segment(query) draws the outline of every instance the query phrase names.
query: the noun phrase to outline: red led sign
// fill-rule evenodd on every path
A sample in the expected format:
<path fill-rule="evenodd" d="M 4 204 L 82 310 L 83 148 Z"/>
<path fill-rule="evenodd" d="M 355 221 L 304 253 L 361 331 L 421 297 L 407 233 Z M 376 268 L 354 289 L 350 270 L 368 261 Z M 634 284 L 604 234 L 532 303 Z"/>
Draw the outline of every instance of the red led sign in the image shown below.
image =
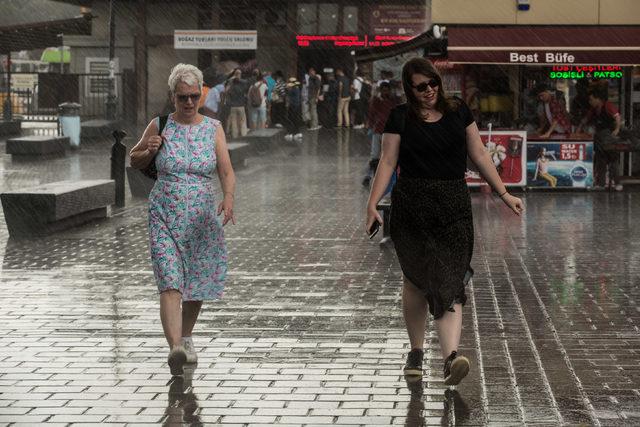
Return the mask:
<path fill-rule="evenodd" d="M 411 39 L 414 36 L 380 35 L 370 36 L 366 35 L 362 36 L 356 35 L 297 35 L 296 39 L 298 47 L 309 47 L 313 44 L 318 44 L 326 46 L 327 43 L 331 44 L 336 47 L 365 47 L 386 46 Z"/>

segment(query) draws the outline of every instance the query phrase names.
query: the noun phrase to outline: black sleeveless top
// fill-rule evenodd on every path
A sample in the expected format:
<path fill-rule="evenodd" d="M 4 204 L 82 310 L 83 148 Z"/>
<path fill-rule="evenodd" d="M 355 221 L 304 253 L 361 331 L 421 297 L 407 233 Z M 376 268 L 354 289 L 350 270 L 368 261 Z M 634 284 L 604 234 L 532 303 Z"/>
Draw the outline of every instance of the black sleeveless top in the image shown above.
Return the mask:
<path fill-rule="evenodd" d="M 445 180 L 463 179 L 467 168 L 467 152 L 466 129 L 474 120 L 470 110 L 460 98 L 454 98 L 454 104 L 457 108 L 444 114 L 440 120 L 431 123 L 420 120 L 409 115 L 409 108 L 407 104 L 399 105 L 392 110 L 384 128 L 384 133 L 394 133 L 401 135 L 400 149 L 398 163 L 400 167 L 400 176 L 411 178 L 425 178 Z"/>

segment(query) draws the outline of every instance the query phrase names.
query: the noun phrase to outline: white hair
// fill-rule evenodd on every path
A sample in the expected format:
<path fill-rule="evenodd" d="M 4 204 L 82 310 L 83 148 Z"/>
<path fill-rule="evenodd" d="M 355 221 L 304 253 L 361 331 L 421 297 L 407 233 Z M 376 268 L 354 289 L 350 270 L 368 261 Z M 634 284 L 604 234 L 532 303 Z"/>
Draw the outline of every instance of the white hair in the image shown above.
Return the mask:
<path fill-rule="evenodd" d="M 203 75 L 200 69 L 190 64 L 179 63 L 172 69 L 168 80 L 168 84 L 172 94 L 175 92 L 178 83 L 182 82 L 190 86 L 196 85 L 197 84 L 200 90 L 202 90 L 203 82 Z"/>

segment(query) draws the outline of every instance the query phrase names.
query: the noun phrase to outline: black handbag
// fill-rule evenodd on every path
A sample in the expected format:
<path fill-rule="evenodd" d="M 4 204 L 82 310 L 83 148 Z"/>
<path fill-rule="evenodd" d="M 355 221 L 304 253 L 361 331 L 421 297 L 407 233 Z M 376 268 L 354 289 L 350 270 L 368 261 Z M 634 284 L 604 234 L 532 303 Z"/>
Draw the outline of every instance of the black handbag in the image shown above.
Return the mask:
<path fill-rule="evenodd" d="M 146 176 L 154 180 L 157 180 L 157 171 L 155 161 L 158 154 L 163 145 L 161 145 L 159 149 L 154 156 L 147 167 L 140 170 Z M 168 119 L 168 115 L 164 115 L 159 117 L 159 128 L 158 135 L 161 136 L 165 126 Z"/>

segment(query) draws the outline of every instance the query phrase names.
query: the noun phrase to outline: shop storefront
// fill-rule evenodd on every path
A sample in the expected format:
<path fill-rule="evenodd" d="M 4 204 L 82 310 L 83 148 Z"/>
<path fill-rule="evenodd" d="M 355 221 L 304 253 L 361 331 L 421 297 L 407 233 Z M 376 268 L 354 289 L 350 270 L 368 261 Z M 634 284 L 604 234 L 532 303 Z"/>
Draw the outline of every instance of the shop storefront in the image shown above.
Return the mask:
<path fill-rule="evenodd" d="M 634 42 L 640 39 L 640 27 L 626 26 L 577 26 L 569 27 L 547 26 L 452 26 L 447 29 L 448 44 L 447 57 L 449 62 L 463 66 L 462 95 L 474 113 L 480 127 L 507 130 L 520 129 L 525 135 L 521 152 L 524 157 L 526 186 L 561 188 L 571 187 L 586 188 L 593 186 L 593 167 L 594 151 L 592 135 L 580 130 L 580 123 L 589 109 L 587 89 L 595 85 L 604 86 L 609 100 L 618 108 L 626 124 L 632 124 L 633 111 L 639 108 L 632 103 L 633 91 L 631 80 L 635 65 L 640 63 L 640 51 Z M 540 83 L 547 84 L 558 101 L 563 104 L 570 117 L 570 128 L 561 134 L 539 135 L 542 110 L 534 89 Z M 510 152 L 508 142 L 489 142 L 490 151 L 505 153 Z M 502 176 L 504 172 L 503 162 L 509 162 L 506 154 L 498 154 L 493 160 Z M 624 164 L 630 164 L 630 158 L 626 157 Z M 631 175 L 629 166 L 625 173 Z M 510 177 L 503 176 L 509 184 Z"/>

